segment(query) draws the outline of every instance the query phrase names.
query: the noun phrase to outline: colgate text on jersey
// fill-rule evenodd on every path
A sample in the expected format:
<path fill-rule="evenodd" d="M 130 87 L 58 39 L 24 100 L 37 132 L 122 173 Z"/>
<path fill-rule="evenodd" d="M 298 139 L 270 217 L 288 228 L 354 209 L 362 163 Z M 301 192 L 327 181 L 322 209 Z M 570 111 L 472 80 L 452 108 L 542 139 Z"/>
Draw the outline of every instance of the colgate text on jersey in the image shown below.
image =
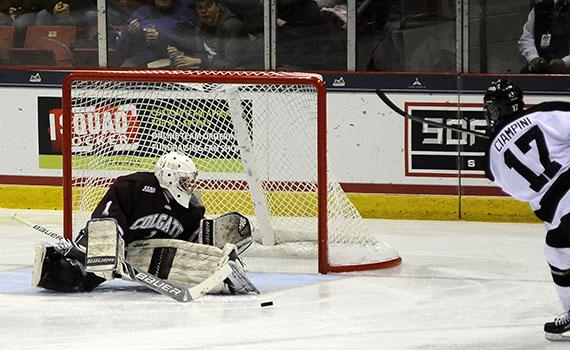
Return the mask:
<path fill-rule="evenodd" d="M 138 218 L 129 228 L 132 230 L 143 229 L 155 229 L 163 232 L 169 235 L 170 237 L 175 238 L 181 234 L 184 230 L 182 224 L 175 218 L 167 214 L 152 214 Z"/>

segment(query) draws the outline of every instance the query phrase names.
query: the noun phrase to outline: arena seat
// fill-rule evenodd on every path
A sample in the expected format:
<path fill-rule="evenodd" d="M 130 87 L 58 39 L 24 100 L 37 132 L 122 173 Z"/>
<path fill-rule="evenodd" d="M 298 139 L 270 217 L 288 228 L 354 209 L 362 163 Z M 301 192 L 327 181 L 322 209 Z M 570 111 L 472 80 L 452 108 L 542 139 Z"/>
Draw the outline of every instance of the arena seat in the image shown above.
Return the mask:
<path fill-rule="evenodd" d="M 14 39 L 14 27 L 10 26 L 0 26 L 0 57 L 5 65 L 5 63 L 9 62 L 9 52 L 13 45 Z"/>
<path fill-rule="evenodd" d="M 31 26 L 27 28 L 25 43 L 23 48 L 14 48 L 10 49 L 10 60 L 12 65 L 45 65 L 68 66 L 72 66 L 72 53 L 69 47 L 75 41 L 77 30 L 76 26 Z M 42 54 L 45 54 L 45 59 L 42 59 Z"/>

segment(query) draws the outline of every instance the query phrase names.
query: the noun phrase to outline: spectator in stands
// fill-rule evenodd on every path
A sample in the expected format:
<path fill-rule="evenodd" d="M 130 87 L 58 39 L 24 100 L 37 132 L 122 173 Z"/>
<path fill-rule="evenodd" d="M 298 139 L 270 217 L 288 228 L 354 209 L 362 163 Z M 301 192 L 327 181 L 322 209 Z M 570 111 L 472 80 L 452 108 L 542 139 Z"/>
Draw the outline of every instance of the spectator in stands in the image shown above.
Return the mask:
<path fill-rule="evenodd" d="M 277 64 L 280 69 L 344 69 L 346 56 L 346 35 L 341 26 L 328 25 L 318 3 L 313 0 L 278 0 L 277 5 Z"/>
<path fill-rule="evenodd" d="M 106 13 L 105 17 L 107 25 L 107 48 L 115 48 L 120 33 L 120 29 L 127 21 L 133 10 L 129 7 L 123 6 L 123 0 L 106 0 Z M 99 44 L 97 35 L 98 29 L 98 11 L 97 0 L 88 0 L 90 4 L 86 9 L 84 16 L 84 21 L 85 35 L 74 42 L 73 48 L 97 48 Z"/>
<path fill-rule="evenodd" d="M 348 17 L 348 12 L 346 0 L 315 0 L 315 1 L 321 10 L 321 13 L 325 16 L 325 20 L 336 22 L 340 23 L 345 30 Z"/>
<path fill-rule="evenodd" d="M 148 5 L 149 1 L 147 0 L 115 0 L 115 1 L 119 6 L 123 8 L 123 12 L 124 11 L 130 15 L 133 12 L 139 8 L 143 6 Z M 107 2 L 109 1 L 111 0 L 107 0 Z"/>
<path fill-rule="evenodd" d="M 247 13 L 257 6 L 263 8 L 263 4 L 264 0 L 218 0 L 221 5 L 229 10 L 238 17 L 239 20 L 243 23 L 247 18 Z"/>
<path fill-rule="evenodd" d="M 146 0 L 105 0 L 106 6 L 106 20 L 108 26 L 117 27 L 121 27 L 126 23 L 128 19 L 135 10 L 143 6 L 147 5 L 148 1 Z M 85 16 L 86 27 L 92 27 L 98 25 L 98 0 L 88 0 L 90 4 Z"/>
<path fill-rule="evenodd" d="M 518 43 L 520 52 L 527 63 L 523 68 L 521 72 L 526 73 L 570 73 L 570 0 L 542 0 L 536 2 L 530 12 L 527 21 L 523 27 L 523 31 Z"/>
<path fill-rule="evenodd" d="M 165 61 L 169 63 L 167 47 L 172 46 L 184 51 L 193 52 L 195 47 L 193 37 L 195 14 L 187 0 L 151 0 L 150 4 L 139 8 L 133 12 L 121 34 L 117 46 L 118 54 L 122 67 L 138 67 L 157 66 L 155 61 Z"/>
<path fill-rule="evenodd" d="M 176 45 L 169 50 L 170 57 L 174 66 L 180 68 L 198 67 L 212 69 L 235 69 L 241 66 L 242 63 L 245 40 L 245 35 L 241 21 L 229 10 L 220 4 L 218 0 L 197 0 L 195 6 L 198 17 L 198 27 L 196 33 L 196 54 L 186 54 Z"/>
<path fill-rule="evenodd" d="M 36 20 L 37 12 L 42 9 L 42 5 L 41 0 L 2 0 L 0 3 L 0 25 L 13 25 L 15 30 L 14 47 L 19 47 L 23 46 L 25 38 L 27 27 L 35 24 Z"/>
<path fill-rule="evenodd" d="M 19 17 L 20 18 L 26 14 L 30 13 L 34 15 L 34 24 L 35 22 L 35 15 L 41 8 L 41 0 L 0 0 L 0 25 L 13 25 Z"/>
<path fill-rule="evenodd" d="M 251 7 L 243 16 L 243 22 L 244 30 L 247 36 L 245 46 L 243 51 L 242 66 L 238 68 L 253 70 L 263 70 L 265 67 L 264 36 L 264 9 L 261 3 L 259 6 Z"/>
<path fill-rule="evenodd" d="M 361 71 L 365 70 L 370 71 L 399 71 L 403 70 L 402 60 L 399 54 L 392 36 L 394 22 L 389 23 L 390 13 L 390 7 L 394 5 L 394 1 L 374 0 L 359 0 L 357 3 L 356 15 L 357 19 L 356 31 L 357 39 L 357 70 Z"/>
<path fill-rule="evenodd" d="M 83 27 L 85 12 L 90 5 L 88 0 L 43 0 L 43 9 L 38 12 L 36 19 L 36 25 L 71 25 L 79 27 Z"/>
<path fill-rule="evenodd" d="M 128 18 L 133 11 L 129 12 L 129 9 L 121 5 L 121 0 L 106 0 L 106 20 L 108 26 L 119 26 L 123 24 Z M 98 25 L 98 19 L 97 0 L 89 0 L 90 4 L 88 9 L 85 14 L 85 23 L 86 27 L 90 28 Z"/>

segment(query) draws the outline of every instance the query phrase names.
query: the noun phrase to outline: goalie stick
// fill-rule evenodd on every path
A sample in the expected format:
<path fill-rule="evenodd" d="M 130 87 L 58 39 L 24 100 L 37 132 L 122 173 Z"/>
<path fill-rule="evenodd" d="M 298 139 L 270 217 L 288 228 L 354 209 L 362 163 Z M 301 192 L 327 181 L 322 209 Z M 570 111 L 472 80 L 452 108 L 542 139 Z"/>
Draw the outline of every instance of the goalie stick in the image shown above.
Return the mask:
<path fill-rule="evenodd" d="M 404 111 L 394 104 L 386 95 L 381 89 L 377 89 L 376 93 L 381 100 L 390 108 L 395 112 L 400 115 L 410 120 L 441 128 L 453 130 L 461 133 L 465 133 L 473 135 L 477 137 L 485 139 L 489 139 L 489 136 L 483 133 L 478 132 L 471 130 L 465 129 L 457 126 L 449 125 L 433 121 L 427 120 L 421 117 L 417 117 L 409 114 Z"/>
<path fill-rule="evenodd" d="M 126 261 L 120 261 L 124 271 L 128 274 L 128 278 L 120 277 L 127 280 L 136 282 L 153 290 L 161 294 L 169 297 L 179 302 L 189 302 L 197 299 L 209 292 L 232 274 L 233 270 L 231 266 L 227 263 L 217 270 L 205 280 L 195 286 L 188 288 L 182 287 L 140 270 L 130 264 Z M 65 252 L 70 256 L 83 260 L 85 256 L 85 248 L 55 232 L 43 226 L 31 222 L 21 217 L 17 214 L 13 214 L 12 219 L 22 223 L 42 233 L 55 239 L 66 248 Z"/>

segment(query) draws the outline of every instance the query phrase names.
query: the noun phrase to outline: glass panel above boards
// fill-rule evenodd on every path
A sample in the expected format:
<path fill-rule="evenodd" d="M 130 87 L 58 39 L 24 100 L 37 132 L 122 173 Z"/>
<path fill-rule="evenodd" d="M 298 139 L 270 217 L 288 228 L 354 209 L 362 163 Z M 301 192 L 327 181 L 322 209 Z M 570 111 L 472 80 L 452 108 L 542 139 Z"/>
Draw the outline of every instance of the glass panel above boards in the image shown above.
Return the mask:
<path fill-rule="evenodd" d="M 568 73 L 570 68 L 570 0 L 518 0 L 505 2 L 484 0 L 121 0 L 0 0 L 0 68 L 20 67 L 67 68 L 150 68 L 173 69 L 342 71 L 349 72 L 519 73 Z"/>

